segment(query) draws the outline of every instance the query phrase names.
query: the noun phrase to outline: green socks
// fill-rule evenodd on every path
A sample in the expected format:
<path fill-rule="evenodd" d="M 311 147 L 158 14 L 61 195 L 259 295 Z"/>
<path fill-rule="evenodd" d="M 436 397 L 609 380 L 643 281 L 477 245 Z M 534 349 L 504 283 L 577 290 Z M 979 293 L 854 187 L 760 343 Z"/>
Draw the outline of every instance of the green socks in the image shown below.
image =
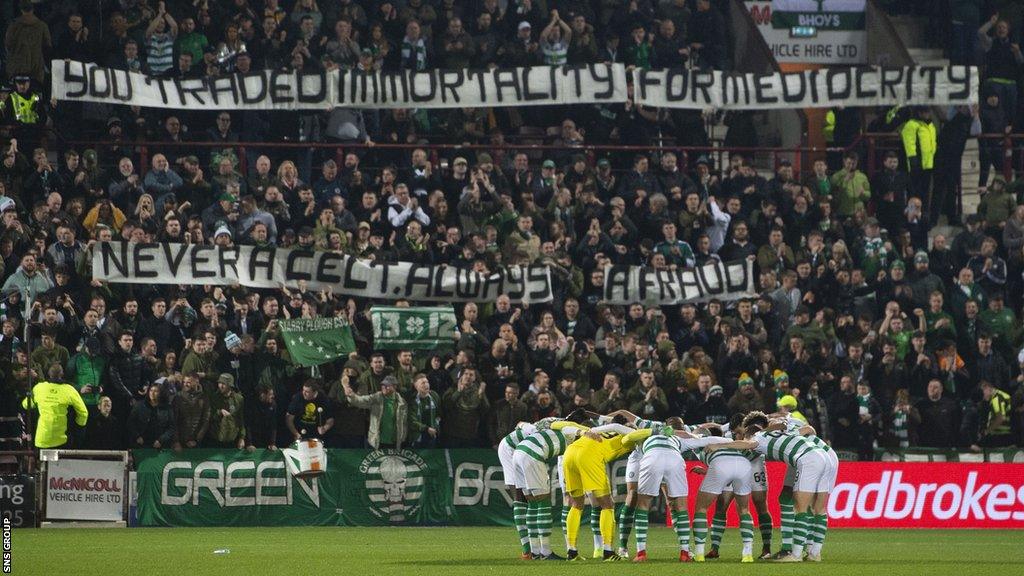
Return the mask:
<path fill-rule="evenodd" d="M 679 543 L 680 550 L 689 551 L 690 530 L 691 530 L 688 512 L 684 509 L 679 511 L 673 511 L 671 515 L 674 529 Z"/>
<path fill-rule="evenodd" d="M 794 503 L 792 495 L 783 493 L 779 498 L 781 513 L 782 551 L 792 551 L 794 523 L 795 519 L 794 514 Z"/>
<path fill-rule="evenodd" d="M 523 553 L 531 553 L 530 540 L 528 535 L 527 520 L 527 515 L 528 503 L 516 501 L 513 504 L 513 509 L 514 523 L 518 533 L 522 548 Z"/>
<path fill-rule="evenodd" d="M 725 510 L 719 511 L 717 509 L 712 519 L 711 536 L 711 544 L 713 549 L 719 550 L 726 526 L 726 520 L 727 518 Z"/>
<path fill-rule="evenodd" d="M 634 524 L 634 518 L 639 516 L 642 512 L 646 519 L 647 511 L 642 511 L 635 507 L 623 505 L 619 510 L 618 518 L 619 532 L 619 548 L 628 548 L 628 540 Z M 639 541 L 639 531 L 637 537 Z M 648 522 L 645 519 L 645 524 Z M 639 526 L 636 528 L 639 530 Z"/>

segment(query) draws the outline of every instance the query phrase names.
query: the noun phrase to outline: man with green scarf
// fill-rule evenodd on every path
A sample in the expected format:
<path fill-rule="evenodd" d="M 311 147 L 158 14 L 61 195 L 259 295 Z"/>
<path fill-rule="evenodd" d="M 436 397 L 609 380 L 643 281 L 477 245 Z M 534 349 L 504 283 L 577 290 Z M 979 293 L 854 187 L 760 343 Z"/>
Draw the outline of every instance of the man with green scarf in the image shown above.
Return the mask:
<path fill-rule="evenodd" d="M 405 443 L 408 431 L 408 407 L 401 395 L 396 392 L 397 381 L 393 375 L 386 376 L 381 382 L 380 391 L 369 395 L 357 395 L 350 387 L 347 374 L 341 380 L 344 392 L 350 404 L 370 411 L 370 420 L 367 438 L 367 442 L 373 449 L 392 448 L 401 448 Z"/>

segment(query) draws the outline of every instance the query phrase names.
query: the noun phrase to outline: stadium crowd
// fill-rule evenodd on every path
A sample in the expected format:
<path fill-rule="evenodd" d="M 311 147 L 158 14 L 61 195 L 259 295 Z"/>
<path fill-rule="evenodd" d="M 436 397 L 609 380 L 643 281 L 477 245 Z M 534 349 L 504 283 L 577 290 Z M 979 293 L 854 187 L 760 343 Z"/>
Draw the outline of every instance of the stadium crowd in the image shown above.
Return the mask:
<path fill-rule="evenodd" d="M 322 437 L 328 447 L 491 447 L 517 424 L 586 407 L 605 413 L 624 408 L 646 418 L 725 423 L 733 413 L 784 407 L 800 413 L 837 449 L 870 460 L 878 447 L 974 448 L 1023 444 L 1024 366 L 1020 320 L 1024 247 L 1024 188 L 999 176 L 984 184 L 976 213 L 956 212 L 956 186 L 941 194 L 969 136 L 1013 124 L 1022 58 L 1002 20 L 985 30 L 987 65 L 1014 82 L 988 82 L 981 110 L 955 109 L 938 129 L 928 109 L 896 114 L 893 127 L 906 144 L 871 175 L 855 151 L 799 174 L 784 160 L 768 175 L 738 152 L 725 163 L 652 147 L 661 135 L 684 147 L 709 144 L 701 112 L 654 110 L 635 105 L 394 111 L 339 109 L 323 112 L 167 110 L 50 101 L 47 68 L 50 56 L 186 78 L 265 68 L 398 68 L 515 66 L 612 61 L 643 67 L 728 67 L 726 3 L 707 0 L 479 0 L 196 0 L 117 0 L 47 3 L 38 12 L 25 0 L 6 28 L 0 174 L 0 253 L 3 257 L 0 416 L 19 415 L 21 400 L 36 381 L 67 382 L 79 391 L 89 410 L 88 422 L 68 442 L 90 448 L 284 447 L 299 435 Z M 110 284 L 91 277 L 91 258 L 96 242 L 116 239 L 220 245 L 265 244 L 344 252 L 361 258 L 455 265 L 487 272 L 509 264 L 544 263 L 552 269 L 553 303 L 520 307 L 508 301 L 457 304 L 458 336 L 451 349 L 428 353 L 375 353 L 366 300 L 305 289 Z M 672 268 L 754 258 L 758 295 L 740 300 L 666 307 L 612 306 L 602 303 L 603 268 L 612 263 Z M 276 324 L 279 319 L 343 315 L 351 322 L 359 352 L 313 371 L 292 365 Z M 558 148 L 518 152 L 511 135 L 545 135 Z M 733 113 L 727 143 L 749 141 L 750 117 Z M 594 153 L 594 144 L 651 145 L 651 153 Z M 332 143 L 330 148 L 240 146 L 239 142 Z M 949 236 L 933 231 L 941 215 L 955 226 Z M 835 130 L 845 130 L 851 113 L 837 110 Z M 84 149 L 67 142 L 103 141 Z"/>

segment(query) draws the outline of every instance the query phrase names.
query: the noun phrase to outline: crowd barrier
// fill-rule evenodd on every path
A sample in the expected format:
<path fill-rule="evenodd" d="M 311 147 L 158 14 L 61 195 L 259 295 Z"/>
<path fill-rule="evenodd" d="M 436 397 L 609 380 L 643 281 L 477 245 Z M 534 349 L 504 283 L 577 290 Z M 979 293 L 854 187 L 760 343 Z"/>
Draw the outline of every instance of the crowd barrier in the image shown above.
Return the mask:
<path fill-rule="evenodd" d="M 328 450 L 326 473 L 316 478 L 299 479 L 289 473 L 281 452 L 194 450 L 179 454 L 167 451 L 135 450 L 137 479 L 137 525 L 160 526 L 423 525 L 511 525 L 511 505 L 496 452 L 489 450 Z M 830 526 L 841 528 L 1024 528 L 1024 463 L 843 462 L 829 505 Z M 779 518 L 777 496 L 782 487 L 786 467 L 779 463 L 768 463 L 772 516 Z M 614 496 L 620 502 L 625 492 L 623 459 L 610 465 Z M 699 488 L 702 476 L 689 474 L 691 501 Z M 561 505 L 557 486 L 552 486 L 555 507 Z"/>

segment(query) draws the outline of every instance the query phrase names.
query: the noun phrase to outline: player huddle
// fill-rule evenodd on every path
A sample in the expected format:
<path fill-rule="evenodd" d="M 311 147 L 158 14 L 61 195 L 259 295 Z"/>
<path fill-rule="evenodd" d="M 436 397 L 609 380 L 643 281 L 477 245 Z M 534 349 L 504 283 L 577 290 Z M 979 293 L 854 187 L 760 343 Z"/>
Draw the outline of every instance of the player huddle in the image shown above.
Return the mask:
<path fill-rule="evenodd" d="M 648 518 L 651 504 L 661 492 L 667 497 L 682 563 L 718 558 L 729 506 L 734 504 L 740 519 L 741 562 L 753 562 L 754 511 L 757 515 L 762 543 L 759 559 L 787 562 L 820 561 L 827 528 L 826 506 L 839 469 L 836 454 L 798 414 L 789 412 L 786 403 L 780 402 L 781 412 L 769 415 L 759 412 L 735 415 L 728 425 L 707 424 L 688 426 L 677 416 L 663 422 L 643 419 L 623 409 L 604 416 L 578 409 L 564 418 L 547 418 L 534 423 L 522 423 L 499 443 L 498 452 L 508 489 L 515 494 L 513 512 L 524 559 L 583 561 L 576 544 L 585 506 L 590 503 L 595 557 L 609 562 L 629 559 L 629 535 L 635 531 L 636 549 L 633 562 L 647 561 Z M 767 506 L 766 459 L 786 462 L 787 471 L 780 499 L 782 544 L 778 553 L 772 555 L 772 518 Z M 552 529 L 552 467 L 563 493 L 562 522 L 567 551 L 565 558 L 553 552 L 550 541 Z M 608 471 L 610 463 L 626 456 L 627 496 L 616 517 Z M 695 453 L 705 466 L 692 470 L 704 476 L 691 518 L 687 505 L 688 485 L 684 453 Z M 708 511 L 713 503 L 716 510 L 710 526 L 710 547 Z"/>

